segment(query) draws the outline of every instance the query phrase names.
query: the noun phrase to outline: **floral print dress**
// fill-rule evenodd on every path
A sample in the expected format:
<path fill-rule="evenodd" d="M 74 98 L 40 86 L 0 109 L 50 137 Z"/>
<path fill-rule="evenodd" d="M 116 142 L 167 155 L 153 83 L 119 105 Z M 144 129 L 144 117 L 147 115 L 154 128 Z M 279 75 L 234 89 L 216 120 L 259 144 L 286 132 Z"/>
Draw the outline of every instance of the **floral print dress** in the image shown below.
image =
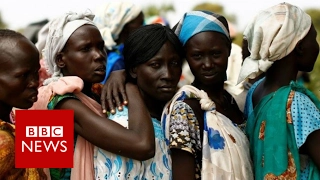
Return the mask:
<path fill-rule="evenodd" d="M 94 159 L 95 179 L 100 180 L 104 179 L 113 180 L 123 180 L 127 179 L 138 180 L 168 180 L 172 179 L 171 174 L 171 161 L 168 147 L 165 142 L 163 132 L 161 126 L 160 121 L 152 117 L 155 135 L 155 156 L 145 161 L 140 161 L 121 156 L 104 150 L 95 146 L 94 151 Z M 117 111 L 115 115 L 110 114 L 109 118 L 123 126 L 127 128 L 128 126 L 128 109 L 125 105 L 122 111 Z"/>
<path fill-rule="evenodd" d="M 231 120 L 222 114 L 216 111 L 214 102 L 209 98 L 205 92 L 189 85 L 185 85 L 180 89 L 169 103 L 165 107 L 162 118 L 162 126 L 165 132 L 166 141 L 170 149 L 173 148 L 177 148 L 191 153 L 194 155 L 196 163 L 196 175 L 195 179 L 200 179 L 204 180 L 211 179 L 222 179 L 227 180 L 238 179 L 249 180 L 253 179 L 252 167 L 249 152 L 249 143 L 244 133 L 237 126 L 233 124 Z M 204 110 L 204 128 L 203 132 L 200 132 L 199 126 L 199 124 L 191 107 L 182 101 L 189 98 L 195 98 L 199 100 L 202 110 Z M 203 140 L 201 144 L 200 134 L 203 133 Z"/>

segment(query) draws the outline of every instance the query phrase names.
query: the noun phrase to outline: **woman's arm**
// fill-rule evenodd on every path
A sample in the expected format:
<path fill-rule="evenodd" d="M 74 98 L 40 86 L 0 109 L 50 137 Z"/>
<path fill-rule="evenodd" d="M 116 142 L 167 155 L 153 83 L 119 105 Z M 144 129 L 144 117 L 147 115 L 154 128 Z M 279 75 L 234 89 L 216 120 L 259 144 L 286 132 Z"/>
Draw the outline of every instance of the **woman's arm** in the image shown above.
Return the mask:
<path fill-rule="evenodd" d="M 172 162 L 172 174 L 174 180 L 181 180 L 179 179 L 188 180 L 194 180 L 196 172 L 196 163 L 195 159 L 196 153 L 201 151 L 201 142 L 202 137 L 200 132 L 202 132 L 203 128 L 203 123 L 199 123 L 198 119 L 202 118 L 203 111 L 202 111 L 198 100 L 194 99 L 187 99 L 182 102 L 175 102 L 172 113 L 170 116 L 171 119 L 170 124 L 169 136 L 170 140 L 170 146 Z M 193 128 L 194 132 L 190 132 Z M 179 109 L 185 109 L 182 111 Z"/>
<path fill-rule="evenodd" d="M 129 129 L 127 129 L 113 121 L 99 116 L 88 108 L 86 105 L 75 99 L 70 99 L 62 100 L 56 107 L 56 109 L 73 109 L 75 118 L 75 131 L 84 138 L 93 144 L 107 151 L 127 157 L 139 160 L 145 160 L 154 156 L 155 150 L 154 132 L 151 118 L 138 89 L 135 85 L 127 83 L 126 90 L 128 94 L 128 98 L 131 103 L 128 105 L 129 115 Z"/>
<path fill-rule="evenodd" d="M 195 162 L 194 155 L 189 152 L 179 149 L 171 149 L 172 167 L 172 174 L 173 180 L 194 180 L 195 178 Z"/>
<path fill-rule="evenodd" d="M 126 75 L 125 70 L 118 70 L 110 73 L 110 75 L 103 87 L 101 95 L 101 103 L 104 114 L 107 111 L 106 102 L 107 101 L 110 112 L 113 114 L 117 111 L 115 111 L 115 106 L 117 106 L 118 110 L 122 110 L 122 104 L 127 105 L 128 103 L 127 96 L 125 88 L 125 79 Z"/>
<path fill-rule="evenodd" d="M 320 169 L 320 153 L 319 155 L 320 149 L 320 142 L 319 144 L 320 136 L 320 130 L 317 130 L 313 132 L 307 137 L 306 143 L 301 147 L 305 146 L 307 153 L 315 164 L 317 167 L 319 171 Z"/>

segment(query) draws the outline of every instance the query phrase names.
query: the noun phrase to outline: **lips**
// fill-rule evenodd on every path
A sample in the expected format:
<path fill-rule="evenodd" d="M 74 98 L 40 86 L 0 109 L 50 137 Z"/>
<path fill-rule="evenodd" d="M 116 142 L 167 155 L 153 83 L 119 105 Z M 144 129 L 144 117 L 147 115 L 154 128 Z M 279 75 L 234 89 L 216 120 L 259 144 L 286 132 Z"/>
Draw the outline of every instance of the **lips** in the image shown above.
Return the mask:
<path fill-rule="evenodd" d="M 95 73 L 99 74 L 104 75 L 106 71 L 106 66 L 105 65 L 101 65 L 99 66 L 95 69 Z"/>
<path fill-rule="evenodd" d="M 215 72 L 211 73 L 202 73 L 203 76 L 207 78 L 210 78 L 216 75 L 218 73 L 213 73 Z"/>
<path fill-rule="evenodd" d="M 175 92 L 176 90 L 176 86 L 161 86 L 160 89 L 162 92 Z"/>

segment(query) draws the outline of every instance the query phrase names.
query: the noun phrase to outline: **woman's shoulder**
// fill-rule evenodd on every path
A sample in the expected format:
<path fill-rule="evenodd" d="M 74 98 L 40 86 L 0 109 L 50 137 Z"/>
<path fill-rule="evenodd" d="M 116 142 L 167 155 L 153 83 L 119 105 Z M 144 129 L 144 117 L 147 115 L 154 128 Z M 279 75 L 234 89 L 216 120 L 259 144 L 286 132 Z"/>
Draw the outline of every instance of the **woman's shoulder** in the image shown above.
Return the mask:
<path fill-rule="evenodd" d="M 10 124 L 0 120 L 0 172 L 6 171 L 12 169 L 10 168 L 14 168 L 14 143 L 15 145 L 14 136 L 14 126 L 11 126 Z"/>
<path fill-rule="evenodd" d="M 48 109 L 55 109 L 55 108 L 59 102 L 61 102 L 63 100 L 72 98 L 70 99 L 77 99 L 78 101 L 78 98 L 75 94 L 71 93 L 67 93 L 63 95 L 56 94 L 51 96 L 49 101 L 48 106 L 47 104 Z"/>

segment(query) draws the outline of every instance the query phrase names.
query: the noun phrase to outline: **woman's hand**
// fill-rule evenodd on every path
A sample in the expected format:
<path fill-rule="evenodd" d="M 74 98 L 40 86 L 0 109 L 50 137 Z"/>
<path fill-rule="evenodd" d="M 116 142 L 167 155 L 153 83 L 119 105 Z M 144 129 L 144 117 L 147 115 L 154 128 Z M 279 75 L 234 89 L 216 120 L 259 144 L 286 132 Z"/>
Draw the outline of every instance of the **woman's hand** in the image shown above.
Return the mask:
<path fill-rule="evenodd" d="M 108 79 L 104 85 L 101 94 L 101 103 L 103 111 L 103 113 L 107 113 L 106 101 L 108 104 L 108 106 L 111 114 L 115 114 L 115 105 L 118 109 L 118 110 L 122 111 L 122 105 L 126 105 L 128 104 L 126 91 L 125 90 L 125 83 L 126 75 L 125 70 L 118 70 L 110 73 L 110 75 Z"/>

